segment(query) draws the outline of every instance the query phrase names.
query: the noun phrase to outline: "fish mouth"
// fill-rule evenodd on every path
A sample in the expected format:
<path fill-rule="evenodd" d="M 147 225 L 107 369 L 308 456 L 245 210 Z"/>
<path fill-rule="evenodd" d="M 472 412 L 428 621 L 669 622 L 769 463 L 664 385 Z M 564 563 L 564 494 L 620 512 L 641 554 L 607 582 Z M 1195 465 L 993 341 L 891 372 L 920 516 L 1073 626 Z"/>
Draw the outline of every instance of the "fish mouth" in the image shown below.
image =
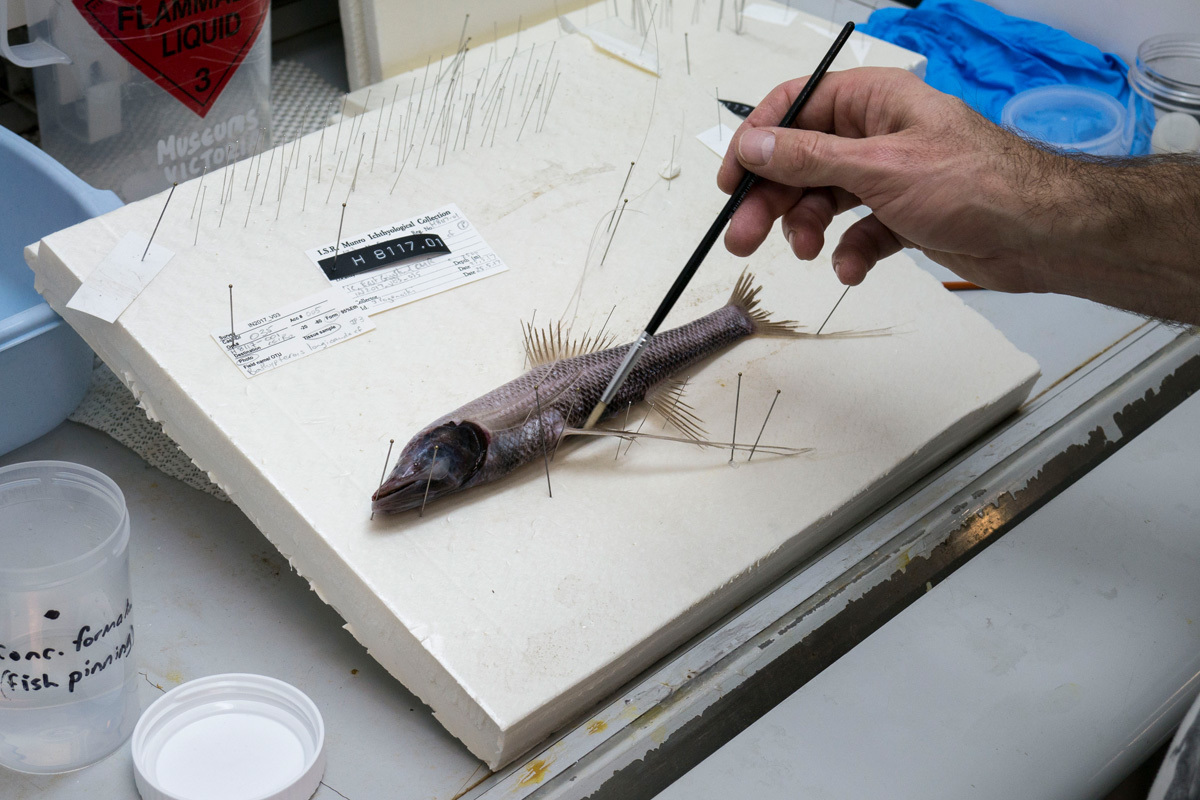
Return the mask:
<path fill-rule="evenodd" d="M 387 479 L 372 496 L 372 511 L 380 513 L 398 513 L 422 506 L 425 500 L 440 496 L 435 481 L 430 481 L 426 476 L 394 476 Z"/>
<path fill-rule="evenodd" d="M 486 433 L 475 423 L 464 421 L 440 424 L 419 434 L 405 446 L 393 471 L 372 495 L 372 513 L 397 513 L 421 507 L 427 502 L 464 488 L 479 476 L 488 452 Z"/>

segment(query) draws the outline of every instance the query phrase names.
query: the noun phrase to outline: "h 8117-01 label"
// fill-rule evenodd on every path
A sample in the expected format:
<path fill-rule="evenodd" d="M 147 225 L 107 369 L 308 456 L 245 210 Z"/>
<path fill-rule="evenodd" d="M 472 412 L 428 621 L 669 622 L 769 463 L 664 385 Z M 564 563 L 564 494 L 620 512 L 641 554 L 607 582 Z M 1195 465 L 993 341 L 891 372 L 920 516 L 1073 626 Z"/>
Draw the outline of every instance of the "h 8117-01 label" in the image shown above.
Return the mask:
<path fill-rule="evenodd" d="M 339 251 L 328 257 L 321 259 L 317 262 L 329 280 L 342 279 L 412 259 L 433 255 L 449 254 L 451 250 L 439 235 L 431 233 L 424 233 L 400 237 L 355 249 Z"/>

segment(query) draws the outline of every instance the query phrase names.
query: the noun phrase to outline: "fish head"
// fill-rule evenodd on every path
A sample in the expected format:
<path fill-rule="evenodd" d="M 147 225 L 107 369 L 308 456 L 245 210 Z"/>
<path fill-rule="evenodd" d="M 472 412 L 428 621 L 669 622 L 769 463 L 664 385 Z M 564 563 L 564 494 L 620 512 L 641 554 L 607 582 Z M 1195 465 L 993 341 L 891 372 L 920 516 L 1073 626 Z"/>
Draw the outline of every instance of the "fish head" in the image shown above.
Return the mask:
<path fill-rule="evenodd" d="M 468 421 L 445 423 L 428 428 L 415 436 L 403 449 L 394 468 L 372 497 L 372 512 L 395 513 L 420 507 L 426 502 L 466 487 L 479 472 L 485 463 L 488 449 L 488 436 L 480 426 Z"/>

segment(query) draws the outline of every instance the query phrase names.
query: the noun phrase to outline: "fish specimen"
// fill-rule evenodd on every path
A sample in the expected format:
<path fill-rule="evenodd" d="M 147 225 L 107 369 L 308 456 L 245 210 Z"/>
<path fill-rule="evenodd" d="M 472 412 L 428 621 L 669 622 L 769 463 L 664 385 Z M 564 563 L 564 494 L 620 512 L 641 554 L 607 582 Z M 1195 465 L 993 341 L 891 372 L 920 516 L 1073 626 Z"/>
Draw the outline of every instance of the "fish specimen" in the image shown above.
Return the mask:
<path fill-rule="evenodd" d="M 580 429 L 621 362 L 629 345 L 610 347 L 611 338 L 600 336 L 580 344 L 565 343 L 560 332 L 540 332 L 525 328 L 526 349 L 531 367 L 528 372 L 430 423 L 405 445 L 394 468 L 372 496 L 373 512 L 394 513 L 421 507 L 430 500 L 497 480 L 531 461 L 541 461 L 565 436 L 595 433 Z M 703 431 L 693 410 L 679 399 L 680 387 L 672 378 L 692 365 L 751 336 L 802 338 L 816 335 L 800 332 L 793 321 L 774 321 L 759 305 L 753 274 L 742 273 L 726 305 L 703 317 L 655 336 L 602 419 L 606 419 L 636 403 L 646 401 L 690 441 L 703 444 Z M 786 454 L 802 451 L 777 447 L 765 449 Z M 626 432 L 601 431 L 602 435 L 633 436 Z"/>

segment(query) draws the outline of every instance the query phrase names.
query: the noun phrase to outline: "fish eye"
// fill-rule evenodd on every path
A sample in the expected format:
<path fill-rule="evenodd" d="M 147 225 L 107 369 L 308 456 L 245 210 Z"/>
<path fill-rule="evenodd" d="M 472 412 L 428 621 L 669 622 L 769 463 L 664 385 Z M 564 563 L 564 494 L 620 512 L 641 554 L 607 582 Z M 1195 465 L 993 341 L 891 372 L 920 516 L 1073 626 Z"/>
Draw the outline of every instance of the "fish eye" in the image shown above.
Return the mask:
<path fill-rule="evenodd" d="M 431 468 L 429 471 L 429 479 L 432 481 L 441 481 L 446 479 L 450 473 L 449 458 L 445 458 L 434 461 L 431 455 Z"/>
<path fill-rule="evenodd" d="M 487 439 L 482 430 L 473 423 L 464 421 L 460 423 L 447 423 L 431 431 L 421 460 L 430 480 L 435 483 L 450 480 L 460 484 L 472 477 L 483 465 L 487 452 Z M 433 454 L 435 445 L 437 449 L 436 459 Z"/>

